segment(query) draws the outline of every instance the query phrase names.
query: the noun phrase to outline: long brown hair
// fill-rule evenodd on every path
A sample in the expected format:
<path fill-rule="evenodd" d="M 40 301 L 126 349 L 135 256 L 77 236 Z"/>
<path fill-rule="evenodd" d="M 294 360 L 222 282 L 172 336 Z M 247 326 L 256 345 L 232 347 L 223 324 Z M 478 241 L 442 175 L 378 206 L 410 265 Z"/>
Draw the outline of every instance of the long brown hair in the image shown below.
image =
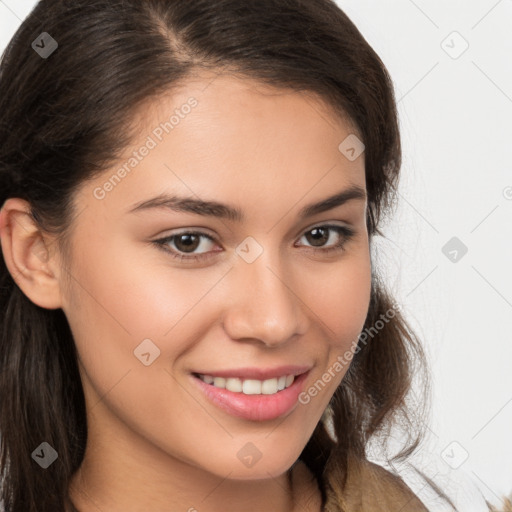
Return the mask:
<path fill-rule="evenodd" d="M 82 182 L 107 169 L 133 137 L 130 119 L 137 106 L 173 89 L 197 69 L 228 70 L 279 88 L 316 93 L 338 114 L 354 122 L 365 145 L 365 169 L 368 204 L 368 237 L 383 236 L 378 227 L 384 214 L 394 205 L 401 160 L 400 137 L 392 82 L 383 63 L 351 21 L 332 0 L 41 0 L 21 25 L 3 54 L 0 66 L 0 206 L 9 196 L 28 200 L 33 218 L 43 231 L 56 234 L 63 251 L 74 219 L 73 193 Z M 0 410 L 2 498 L 6 512 L 56 512 L 72 506 L 68 496 L 69 480 L 81 464 L 87 440 L 85 404 L 73 338 L 63 311 L 40 308 L 23 294 L 0 257 Z M 385 437 L 393 425 L 401 425 L 405 434 L 403 447 L 391 460 L 406 458 L 417 447 L 422 435 L 423 408 L 408 408 L 407 397 L 414 374 L 423 375 L 423 388 L 427 396 L 428 384 L 425 359 L 420 343 L 372 268 L 372 294 L 364 330 L 371 329 L 391 308 L 395 313 L 373 337 L 360 341 L 349 369 L 329 404 L 335 440 L 321 420 L 300 456 L 320 481 L 326 511 L 356 512 L 342 501 L 349 459 L 366 461 L 368 443 L 379 434 Z M 31 454 L 44 440 L 58 452 L 58 461 L 44 471 L 32 460 Z M 32 45 L 46 31 L 58 44 L 57 48 L 45 40 L 54 53 L 43 58 Z M 326 503 L 326 490 L 331 490 L 339 499 Z M 425 403 L 426 395 L 415 403 Z"/>

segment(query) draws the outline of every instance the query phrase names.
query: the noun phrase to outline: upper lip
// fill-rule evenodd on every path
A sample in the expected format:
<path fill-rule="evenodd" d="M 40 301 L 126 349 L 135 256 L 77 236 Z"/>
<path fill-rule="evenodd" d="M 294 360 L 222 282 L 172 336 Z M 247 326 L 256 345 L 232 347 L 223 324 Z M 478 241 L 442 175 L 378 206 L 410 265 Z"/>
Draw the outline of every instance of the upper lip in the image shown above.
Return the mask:
<path fill-rule="evenodd" d="M 311 369 L 311 365 L 285 365 L 273 368 L 265 368 L 249 367 L 234 369 L 216 370 L 194 371 L 195 374 L 208 375 L 215 377 L 222 377 L 247 379 L 266 380 L 283 376 L 292 375 L 296 376 L 305 373 Z"/>

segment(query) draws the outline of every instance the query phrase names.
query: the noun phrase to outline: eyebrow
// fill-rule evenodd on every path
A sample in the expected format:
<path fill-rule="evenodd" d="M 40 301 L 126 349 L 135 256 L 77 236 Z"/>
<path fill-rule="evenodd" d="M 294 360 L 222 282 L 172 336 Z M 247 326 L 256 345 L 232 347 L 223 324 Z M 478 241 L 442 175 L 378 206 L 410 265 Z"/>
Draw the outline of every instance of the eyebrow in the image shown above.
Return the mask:
<path fill-rule="evenodd" d="M 163 193 L 153 198 L 137 203 L 130 209 L 128 213 L 144 211 L 155 209 L 169 209 L 176 212 L 186 212 L 204 216 L 211 216 L 238 222 L 244 221 L 244 215 L 241 210 L 235 207 L 215 201 L 209 200 L 201 200 L 189 197 L 181 197 Z M 319 202 L 307 205 L 300 210 L 298 215 L 299 219 L 302 219 L 327 211 L 344 204 L 351 200 L 365 200 L 367 197 L 366 190 L 354 184 L 353 186 L 324 199 Z"/>

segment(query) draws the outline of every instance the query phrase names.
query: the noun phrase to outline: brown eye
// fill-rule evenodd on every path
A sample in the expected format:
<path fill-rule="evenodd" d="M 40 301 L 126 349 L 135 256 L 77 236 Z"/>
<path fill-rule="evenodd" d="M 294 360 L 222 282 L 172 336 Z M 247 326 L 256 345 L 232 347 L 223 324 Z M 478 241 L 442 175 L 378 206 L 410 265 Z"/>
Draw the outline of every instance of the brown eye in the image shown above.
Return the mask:
<path fill-rule="evenodd" d="M 344 226 L 332 225 L 325 225 L 321 226 L 317 226 L 306 232 L 303 236 L 312 247 L 317 247 L 320 251 L 327 252 L 333 250 L 341 250 L 348 241 L 354 237 L 355 233 L 353 229 Z M 338 234 L 339 241 L 336 242 L 336 236 L 332 237 L 331 236 L 332 231 Z M 331 238 L 333 239 L 334 243 L 324 247 Z"/>
<path fill-rule="evenodd" d="M 187 234 L 174 235 L 175 242 L 174 243 L 176 248 L 180 251 L 187 252 L 193 252 L 199 245 L 199 235 L 194 234 L 185 233 Z"/>
<path fill-rule="evenodd" d="M 154 241 L 155 244 L 169 253 L 174 257 L 191 260 L 205 258 L 214 255 L 215 251 L 208 250 L 208 244 L 216 241 L 209 235 L 205 233 L 188 231 L 177 234 L 174 234 Z M 193 252 L 200 248 L 204 250 L 204 252 Z"/>
<path fill-rule="evenodd" d="M 311 235 L 305 234 L 306 238 L 315 246 L 321 246 L 328 241 L 329 237 L 329 229 L 322 227 L 317 227 L 307 232 Z"/>

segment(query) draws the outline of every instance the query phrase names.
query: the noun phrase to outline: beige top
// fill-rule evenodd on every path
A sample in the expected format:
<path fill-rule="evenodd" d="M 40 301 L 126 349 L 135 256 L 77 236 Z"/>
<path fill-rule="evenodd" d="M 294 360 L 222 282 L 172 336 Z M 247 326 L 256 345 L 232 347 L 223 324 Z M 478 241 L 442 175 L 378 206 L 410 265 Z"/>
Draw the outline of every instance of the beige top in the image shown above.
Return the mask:
<path fill-rule="evenodd" d="M 366 461 L 361 464 L 353 464 L 347 480 L 347 484 L 342 493 L 333 489 L 328 484 L 326 489 L 327 501 L 325 507 L 321 511 L 321 496 L 316 479 L 305 463 L 299 460 L 294 467 L 296 474 L 294 478 L 305 483 L 301 486 L 303 490 L 299 499 L 305 512 L 334 512 L 340 509 L 349 512 L 429 512 L 426 507 L 399 476 L 395 475 L 379 465 Z"/>

